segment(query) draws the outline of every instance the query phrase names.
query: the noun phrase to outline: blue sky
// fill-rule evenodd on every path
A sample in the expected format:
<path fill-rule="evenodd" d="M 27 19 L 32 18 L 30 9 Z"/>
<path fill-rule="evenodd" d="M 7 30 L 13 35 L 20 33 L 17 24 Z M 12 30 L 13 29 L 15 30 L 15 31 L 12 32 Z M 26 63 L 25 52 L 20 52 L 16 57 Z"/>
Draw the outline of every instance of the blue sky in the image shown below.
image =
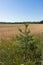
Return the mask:
<path fill-rule="evenodd" d="M 10 21 L 14 22 L 18 22 L 29 21 L 38 21 L 43 20 L 43 0 L 0 0 L 0 21 L 3 22 L 1 21 L 8 22 L 12 22 Z"/>

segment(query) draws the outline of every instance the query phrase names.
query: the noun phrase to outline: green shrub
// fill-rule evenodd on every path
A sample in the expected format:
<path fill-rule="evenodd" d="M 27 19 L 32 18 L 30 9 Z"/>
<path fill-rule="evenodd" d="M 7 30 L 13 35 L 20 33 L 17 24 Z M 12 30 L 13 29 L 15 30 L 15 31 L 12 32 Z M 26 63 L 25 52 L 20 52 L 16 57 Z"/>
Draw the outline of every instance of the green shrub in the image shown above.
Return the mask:
<path fill-rule="evenodd" d="M 41 60 L 41 50 L 40 46 L 37 46 L 40 44 L 36 44 L 40 42 L 38 40 L 40 39 L 36 40 L 35 41 L 36 38 L 30 35 L 30 30 L 28 29 L 28 25 L 26 23 L 25 28 L 25 30 L 23 32 L 22 29 L 19 29 L 20 33 L 18 36 L 17 34 L 18 46 L 17 45 L 18 49 L 16 50 L 18 50 L 17 55 L 19 57 L 20 61 L 18 61 L 22 63 L 20 64 L 22 64 L 26 65 L 24 64 L 29 65 L 29 59 L 31 64 L 32 65 L 33 62 L 33 65 L 38 65 L 36 64 L 40 65 L 42 64 L 39 64 Z M 37 41 L 38 41 L 38 42 L 37 43 Z"/>

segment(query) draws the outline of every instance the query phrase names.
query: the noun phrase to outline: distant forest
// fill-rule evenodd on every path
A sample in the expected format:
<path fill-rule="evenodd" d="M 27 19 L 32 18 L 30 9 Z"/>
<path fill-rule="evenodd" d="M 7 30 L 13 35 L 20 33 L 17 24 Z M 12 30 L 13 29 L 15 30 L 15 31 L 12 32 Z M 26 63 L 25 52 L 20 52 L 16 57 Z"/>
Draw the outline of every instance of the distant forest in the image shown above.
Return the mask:
<path fill-rule="evenodd" d="M 35 22 L 26 21 L 24 22 L 0 22 L 0 24 L 43 24 L 43 20 L 42 20 L 38 22 L 35 21 Z"/>

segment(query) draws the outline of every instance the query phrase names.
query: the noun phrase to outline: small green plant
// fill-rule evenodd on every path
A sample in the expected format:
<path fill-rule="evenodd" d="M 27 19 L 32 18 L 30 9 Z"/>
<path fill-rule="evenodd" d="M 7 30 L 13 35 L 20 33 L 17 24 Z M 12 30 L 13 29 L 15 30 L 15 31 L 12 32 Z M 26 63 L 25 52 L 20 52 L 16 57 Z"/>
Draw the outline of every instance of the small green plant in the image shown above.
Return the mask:
<path fill-rule="evenodd" d="M 19 29 L 20 33 L 21 34 L 17 35 L 18 44 L 17 49 L 18 47 L 17 51 L 18 49 L 17 54 L 18 58 L 20 63 L 26 65 L 30 65 L 29 62 L 30 60 L 31 64 L 32 65 L 32 63 L 35 63 L 33 65 L 41 65 L 41 63 L 39 62 L 41 58 L 41 51 L 38 47 L 33 38 L 34 37 L 30 35 L 30 30 L 28 28 L 28 24 L 25 24 L 25 30 L 23 32 L 22 29 Z"/>

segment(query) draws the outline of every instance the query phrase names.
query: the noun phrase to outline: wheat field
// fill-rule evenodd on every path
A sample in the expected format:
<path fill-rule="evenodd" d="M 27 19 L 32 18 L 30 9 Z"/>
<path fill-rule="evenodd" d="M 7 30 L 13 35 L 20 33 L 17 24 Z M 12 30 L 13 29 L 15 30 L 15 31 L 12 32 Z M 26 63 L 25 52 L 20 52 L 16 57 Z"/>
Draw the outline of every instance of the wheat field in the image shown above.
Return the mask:
<path fill-rule="evenodd" d="M 18 34 L 19 34 L 18 28 L 19 30 L 19 28 L 23 29 L 24 32 L 25 26 L 24 28 L 24 24 L 0 24 L 0 39 L 9 39 L 16 36 Z M 29 24 L 30 33 L 34 35 L 43 33 L 43 24 Z"/>

